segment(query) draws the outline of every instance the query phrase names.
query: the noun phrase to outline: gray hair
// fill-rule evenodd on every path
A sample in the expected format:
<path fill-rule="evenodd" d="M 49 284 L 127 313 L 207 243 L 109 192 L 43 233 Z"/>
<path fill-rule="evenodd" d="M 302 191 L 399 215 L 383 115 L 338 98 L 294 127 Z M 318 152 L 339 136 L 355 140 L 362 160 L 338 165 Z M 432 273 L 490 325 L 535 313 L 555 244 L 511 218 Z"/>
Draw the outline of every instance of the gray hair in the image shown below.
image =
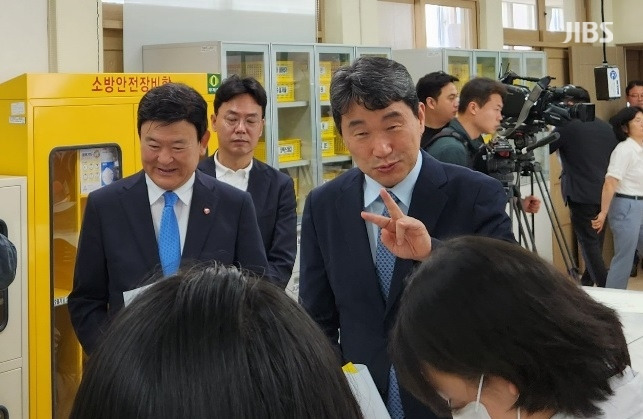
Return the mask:
<path fill-rule="evenodd" d="M 339 68 L 333 76 L 330 87 L 330 99 L 332 114 L 334 121 L 339 133 L 341 134 L 341 116 L 345 114 L 352 103 L 356 103 L 363 106 L 369 110 L 379 110 L 387 107 L 394 102 L 402 101 L 410 107 L 414 115 L 418 118 L 419 101 L 413 81 L 407 69 L 401 64 L 387 58 L 371 56 L 357 58 L 351 65 Z"/>

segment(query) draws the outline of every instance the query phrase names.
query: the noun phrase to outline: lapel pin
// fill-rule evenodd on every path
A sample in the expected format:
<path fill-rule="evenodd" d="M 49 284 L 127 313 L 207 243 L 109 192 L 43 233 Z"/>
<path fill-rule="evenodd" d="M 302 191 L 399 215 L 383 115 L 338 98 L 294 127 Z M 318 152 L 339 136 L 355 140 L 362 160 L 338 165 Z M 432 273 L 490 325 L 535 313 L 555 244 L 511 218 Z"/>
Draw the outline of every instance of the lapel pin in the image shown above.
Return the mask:
<path fill-rule="evenodd" d="M 208 208 L 204 208 L 203 211 L 205 215 L 208 215 L 210 213 L 210 209 Z"/>

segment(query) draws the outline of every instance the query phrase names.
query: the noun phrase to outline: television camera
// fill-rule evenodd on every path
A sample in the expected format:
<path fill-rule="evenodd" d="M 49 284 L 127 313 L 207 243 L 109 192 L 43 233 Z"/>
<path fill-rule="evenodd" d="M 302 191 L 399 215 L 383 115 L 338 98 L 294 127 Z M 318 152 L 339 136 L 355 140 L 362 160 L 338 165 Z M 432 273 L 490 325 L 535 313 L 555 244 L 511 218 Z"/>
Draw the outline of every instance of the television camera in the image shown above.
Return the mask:
<path fill-rule="evenodd" d="M 559 87 L 549 87 L 553 77 L 548 76 L 541 78 L 520 77 L 511 71 L 499 80 L 506 85 L 507 94 L 504 100 L 502 126 L 491 141 L 482 147 L 475 164 L 477 169 L 501 181 L 507 193 L 511 219 L 516 212 L 520 243 L 536 252 L 533 213 L 531 225 L 521 204 L 520 181 L 523 176 L 528 176 L 531 184 L 531 194 L 534 194 L 534 179 L 535 179 L 552 226 L 552 230 L 559 247 L 569 275 L 578 282 L 579 278 L 577 265 L 568 245 L 552 202 L 550 193 L 539 163 L 535 161 L 534 149 L 547 145 L 560 137 L 557 132 L 548 133 L 548 125 L 562 127 L 574 119 L 585 122 L 595 120 L 595 106 L 589 102 L 589 94 L 585 89 L 570 85 Z M 517 80 L 533 83 L 533 87 L 513 83 Z"/>

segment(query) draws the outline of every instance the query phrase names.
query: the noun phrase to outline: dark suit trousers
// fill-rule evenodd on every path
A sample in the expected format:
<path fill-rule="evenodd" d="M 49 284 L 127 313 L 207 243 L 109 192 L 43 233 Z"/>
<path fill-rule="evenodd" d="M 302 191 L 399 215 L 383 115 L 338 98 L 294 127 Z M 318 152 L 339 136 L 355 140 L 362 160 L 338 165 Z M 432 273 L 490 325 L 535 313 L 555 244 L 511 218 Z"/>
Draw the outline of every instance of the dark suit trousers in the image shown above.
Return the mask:
<path fill-rule="evenodd" d="M 591 221 L 600 211 L 600 205 L 577 203 L 568 200 L 568 204 L 570 211 L 572 226 L 576 235 L 586 266 L 585 272 L 583 274 L 583 283 L 588 283 L 588 278 L 599 287 L 605 287 L 607 273 L 607 269 L 602 254 L 605 229 L 598 233 L 591 227 Z"/>

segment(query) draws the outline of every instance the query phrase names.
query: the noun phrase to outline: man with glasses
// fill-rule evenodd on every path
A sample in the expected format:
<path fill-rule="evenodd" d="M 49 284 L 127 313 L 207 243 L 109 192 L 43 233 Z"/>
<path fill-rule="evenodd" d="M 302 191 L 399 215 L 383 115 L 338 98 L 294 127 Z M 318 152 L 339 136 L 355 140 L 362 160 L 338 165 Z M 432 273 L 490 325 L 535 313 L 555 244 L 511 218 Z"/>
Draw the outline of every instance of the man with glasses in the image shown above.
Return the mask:
<path fill-rule="evenodd" d="M 235 74 L 224 80 L 217 91 L 214 102 L 214 114 L 211 118 L 213 128 L 218 138 L 218 149 L 210 156 L 199 163 L 199 169 L 223 182 L 250 193 L 255 206 L 257 219 L 269 267 L 273 275 L 277 278 L 281 287 L 285 288 L 291 276 L 297 249 L 297 230 L 296 200 L 292 177 L 254 158 L 254 152 L 264 128 L 267 97 L 265 90 L 258 81 L 251 77 L 241 78 Z"/>
<path fill-rule="evenodd" d="M 628 83 L 626 87 L 626 94 L 628 103 L 630 106 L 634 106 L 643 107 L 643 80 L 633 80 Z"/>

